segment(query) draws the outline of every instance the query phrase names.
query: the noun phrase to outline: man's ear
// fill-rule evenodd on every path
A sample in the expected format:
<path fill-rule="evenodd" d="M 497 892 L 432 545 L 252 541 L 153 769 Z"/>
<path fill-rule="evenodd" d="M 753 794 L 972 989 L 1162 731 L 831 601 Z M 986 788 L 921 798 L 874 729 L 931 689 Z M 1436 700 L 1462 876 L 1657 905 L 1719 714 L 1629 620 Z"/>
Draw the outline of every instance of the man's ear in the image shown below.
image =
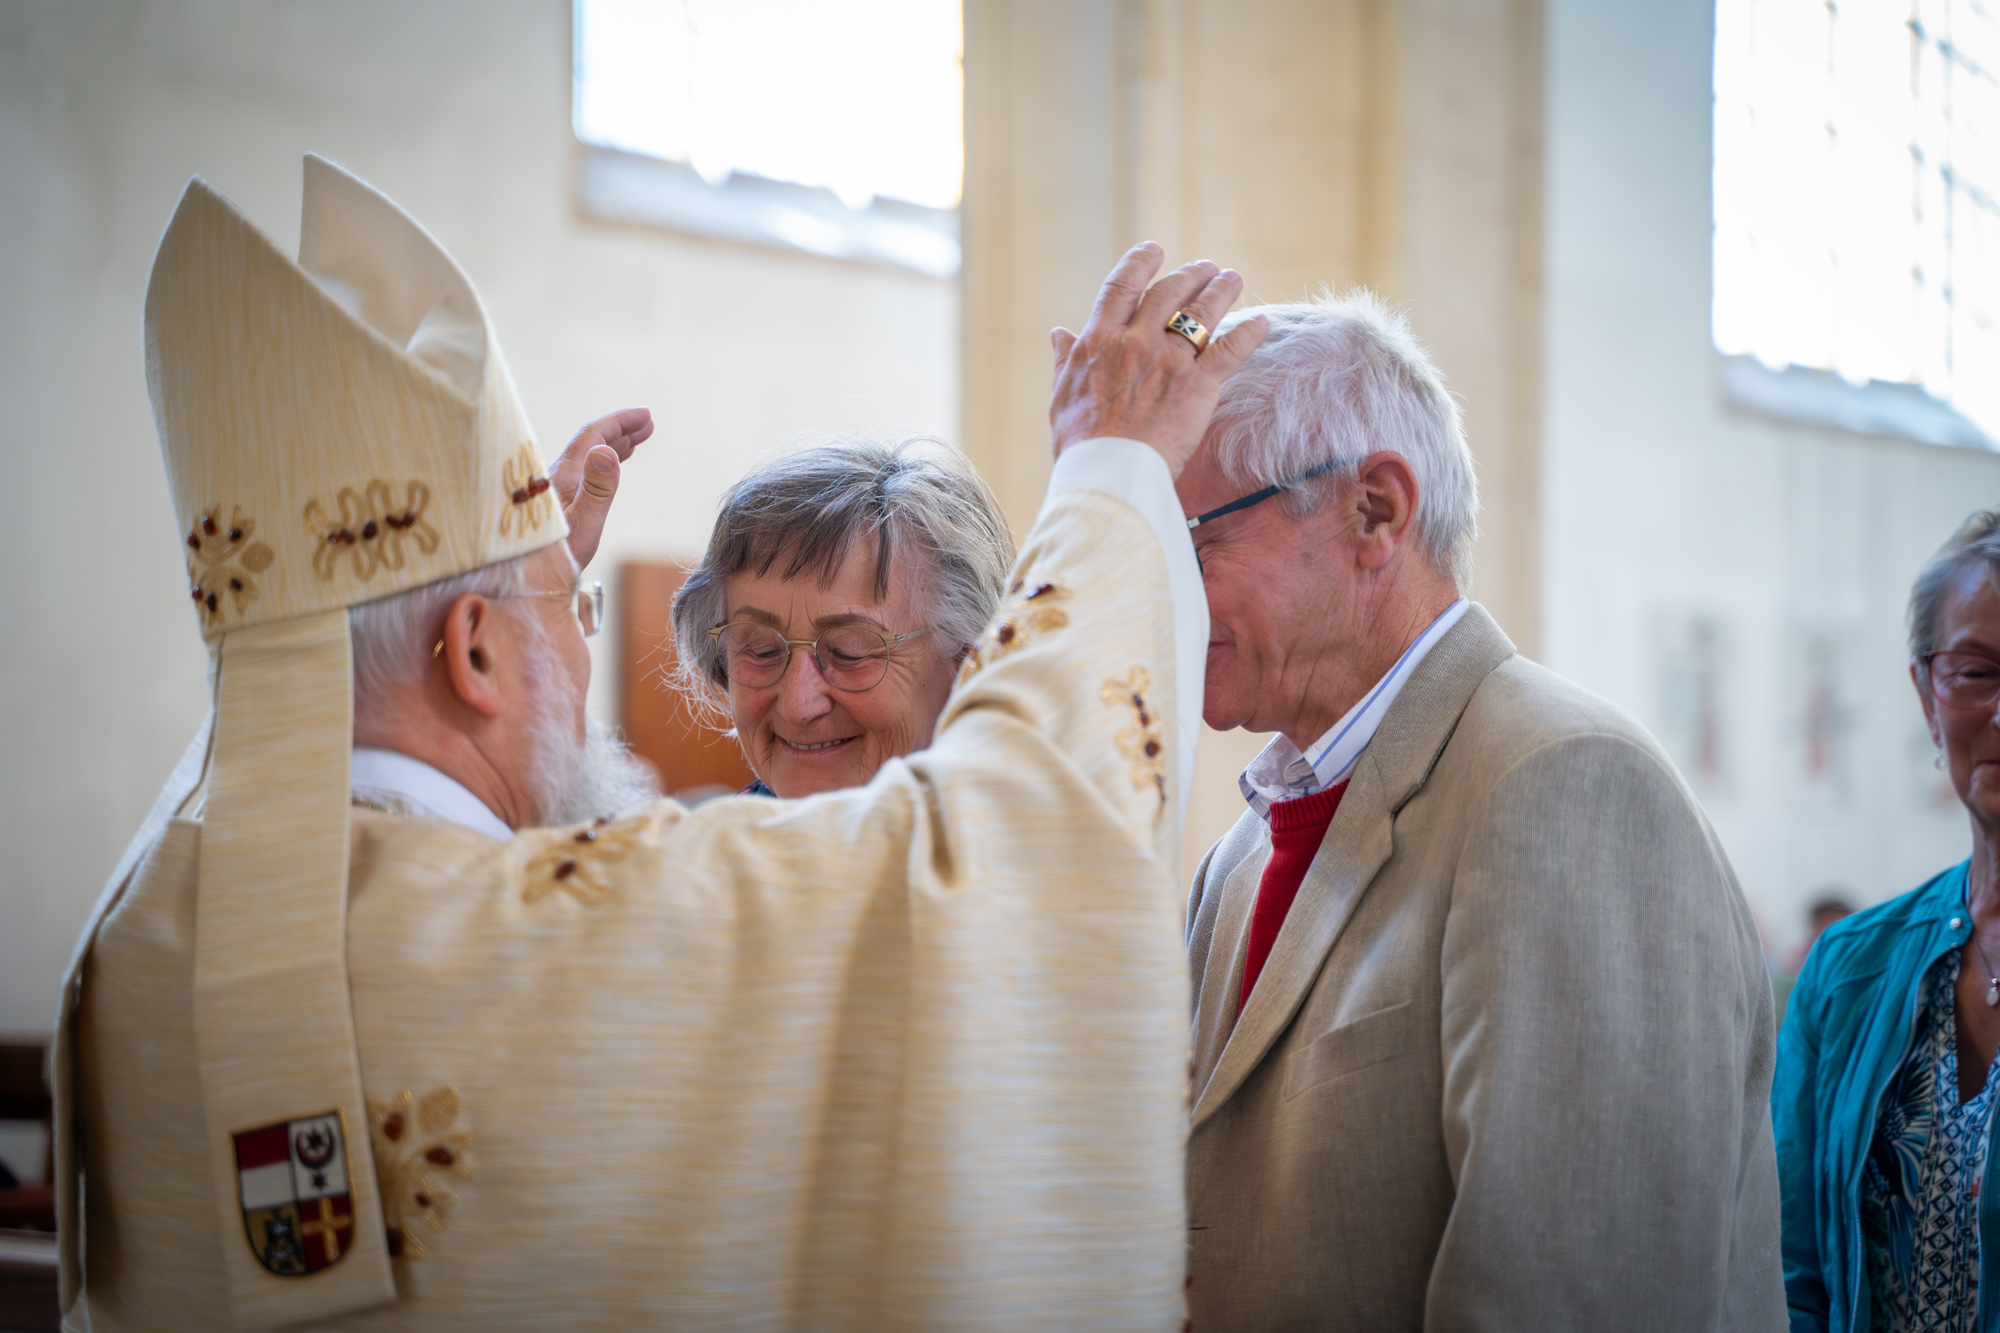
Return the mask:
<path fill-rule="evenodd" d="M 1415 535 L 1414 523 L 1419 497 L 1419 487 L 1412 467 L 1403 455 L 1390 451 L 1380 451 L 1364 458 L 1355 471 L 1354 504 L 1361 524 L 1357 536 L 1361 565 L 1372 570 L 1386 565 L 1395 551 L 1409 544 Z"/>
<path fill-rule="evenodd" d="M 464 705 L 488 717 L 497 717 L 504 711 L 505 703 L 495 669 L 502 632 L 498 607 L 478 593 L 467 593 L 458 598 L 448 611 L 444 623 L 441 649 L 437 651 L 450 689 Z"/>

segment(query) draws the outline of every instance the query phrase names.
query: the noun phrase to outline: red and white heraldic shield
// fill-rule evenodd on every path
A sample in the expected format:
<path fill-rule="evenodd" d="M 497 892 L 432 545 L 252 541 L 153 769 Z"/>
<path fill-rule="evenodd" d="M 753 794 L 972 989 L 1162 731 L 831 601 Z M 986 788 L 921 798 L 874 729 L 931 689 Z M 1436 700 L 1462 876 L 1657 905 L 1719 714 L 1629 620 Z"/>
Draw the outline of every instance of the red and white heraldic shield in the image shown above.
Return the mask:
<path fill-rule="evenodd" d="M 351 1180 L 342 1115 L 336 1110 L 233 1134 L 246 1236 L 255 1256 L 266 1270 L 280 1276 L 307 1276 L 337 1263 L 350 1250 L 354 1232 Z"/>

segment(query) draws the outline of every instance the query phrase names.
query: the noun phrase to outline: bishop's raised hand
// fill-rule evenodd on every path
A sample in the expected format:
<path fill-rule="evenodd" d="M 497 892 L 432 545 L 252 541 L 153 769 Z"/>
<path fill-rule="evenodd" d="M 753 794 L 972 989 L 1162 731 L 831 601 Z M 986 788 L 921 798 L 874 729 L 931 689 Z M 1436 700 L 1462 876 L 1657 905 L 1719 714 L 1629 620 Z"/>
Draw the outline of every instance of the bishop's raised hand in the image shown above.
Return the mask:
<path fill-rule="evenodd" d="M 588 424 L 574 437 L 550 470 L 550 480 L 563 509 L 569 529 L 568 545 L 579 569 L 586 567 L 595 555 L 619 480 L 622 463 L 631 457 L 633 449 L 653 434 L 654 425 L 649 409 L 631 408 L 612 413 Z"/>
<path fill-rule="evenodd" d="M 1214 329 L 1243 291 L 1241 277 L 1204 259 L 1185 265 L 1148 287 L 1164 256 L 1159 245 L 1146 241 L 1126 253 L 1104 283 L 1090 318 L 1079 335 L 1059 327 L 1051 332 L 1057 358 L 1050 414 L 1055 454 L 1088 438 L 1119 437 L 1140 440 L 1161 453 L 1175 478 L 1200 442 L 1215 409 L 1220 386 L 1268 335 L 1268 321 L 1257 315 L 1198 349 L 1193 339 L 1169 328 L 1169 322 L 1181 311 L 1207 329 Z"/>

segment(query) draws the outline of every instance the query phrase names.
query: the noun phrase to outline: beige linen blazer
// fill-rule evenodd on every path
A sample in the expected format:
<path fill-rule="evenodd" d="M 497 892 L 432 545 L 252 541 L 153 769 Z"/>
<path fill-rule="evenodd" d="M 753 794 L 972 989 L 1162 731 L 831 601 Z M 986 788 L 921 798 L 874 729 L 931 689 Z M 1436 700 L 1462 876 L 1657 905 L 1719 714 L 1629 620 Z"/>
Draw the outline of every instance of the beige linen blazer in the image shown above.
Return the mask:
<path fill-rule="evenodd" d="M 399 1298 L 314 1329 L 1178 1329 L 1184 1313 L 1187 994 L 1176 872 L 1178 753 L 1174 627 L 1163 549 L 1141 514 L 1104 492 L 1070 489 L 1051 499 L 1024 548 L 1016 588 L 960 680 L 931 749 L 885 765 L 871 786 L 801 800 L 723 799 L 688 810 L 669 800 L 599 829 L 542 829 L 499 842 L 439 821 L 356 812 L 346 930 L 352 1008 L 370 1124 L 349 1126 L 349 1143 L 371 1146 Z M 218 1330 L 231 1326 L 223 1248 L 248 1242 L 218 1220 L 197 1063 L 192 986 L 201 820 L 176 817 L 152 843 L 90 942 L 58 1061 L 61 1176 L 81 1175 L 82 1289 L 69 1328 Z M 283 1025 L 300 1002 L 272 975 L 264 1018 Z"/>
<path fill-rule="evenodd" d="M 1787 1323 L 1779 1260 L 1779 1201 L 1768 1096 L 1773 1064 L 1773 1000 L 1751 915 L 1715 836 L 1671 764 L 1637 724 L 1613 707 L 1524 658 L 1476 604 L 1417 667 L 1364 754 L 1248 1004 L 1237 1017 L 1247 926 L 1270 843 L 1267 825 L 1250 813 L 1214 847 L 1193 878 L 1190 914 L 1196 1094 L 1190 1148 L 1191 1313 L 1196 1330 L 1780 1330 Z"/>

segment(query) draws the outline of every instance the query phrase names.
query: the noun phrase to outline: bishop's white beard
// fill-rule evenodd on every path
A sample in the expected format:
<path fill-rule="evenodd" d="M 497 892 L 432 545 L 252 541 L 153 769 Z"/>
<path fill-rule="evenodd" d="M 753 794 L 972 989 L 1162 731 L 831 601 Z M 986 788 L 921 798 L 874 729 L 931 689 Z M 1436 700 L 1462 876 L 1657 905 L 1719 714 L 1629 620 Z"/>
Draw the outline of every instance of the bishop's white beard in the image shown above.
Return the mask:
<path fill-rule="evenodd" d="M 553 646 L 544 641 L 533 651 L 527 665 L 536 710 L 531 726 L 533 765 L 528 781 L 535 800 L 535 821 L 542 827 L 584 822 L 601 817 L 620 818 L 659 798 L 650 770 L 634 756 L 617 731 L 586 713 L 584 738 L 579 742 L 573 730 L 578 701 L 574 680 L 554 659 Z"/>

